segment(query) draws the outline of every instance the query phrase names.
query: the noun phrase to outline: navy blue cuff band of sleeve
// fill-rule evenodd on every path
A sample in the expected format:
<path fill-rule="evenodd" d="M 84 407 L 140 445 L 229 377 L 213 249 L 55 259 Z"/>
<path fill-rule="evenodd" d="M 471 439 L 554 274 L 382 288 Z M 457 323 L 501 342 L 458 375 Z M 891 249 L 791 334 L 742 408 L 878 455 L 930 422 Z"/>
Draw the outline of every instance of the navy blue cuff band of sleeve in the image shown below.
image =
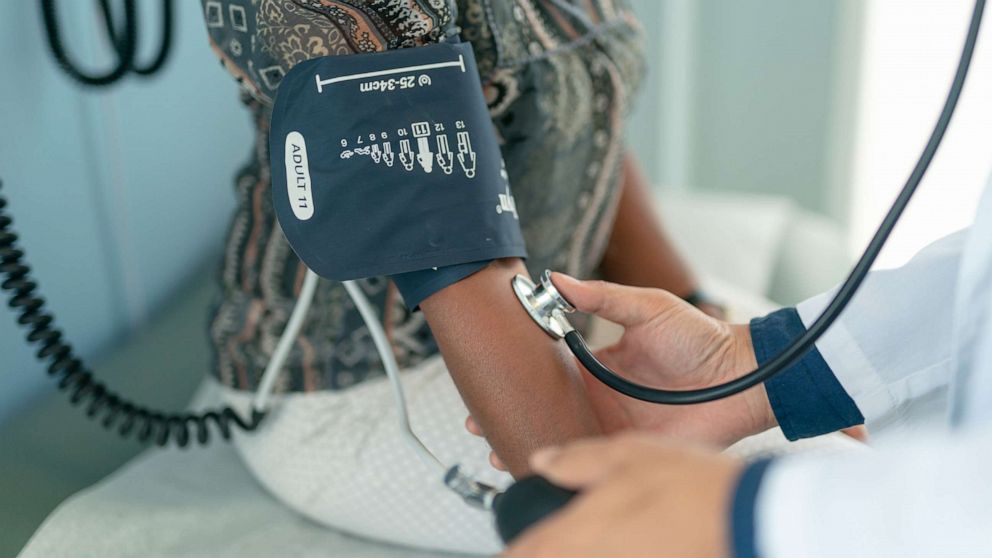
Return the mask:
<path fill-rule="evenodd" d="M 736 558 L 760 558 L 757 547 L 756 538 L 755 508 L 757 495 L 762 481 L 769 466 L 772 462 L 771 458 L 751 463 L 744 471 L 738 481 L 734 492 L 730 514 L 730 524 L 732 556 Z"/>
<path fill-rule="evenodd" d="M 422 301 L 438 291 L 475 273 L 488 265 L 493 260 L 483 260 L 409 272 L 393 275 L 392 279 L 403 298 L 405 305 L 410 309 L 416 309 Z"/>
<path fill-rule="evenodd" d="M 794 440 L 816 436 L 863 423 L 864 417 L 820 354 L 815 345 L 799 362 L 766 382 L 765 387 L 771 406 L 781 428 L 788 439 Z M 789 344 L 804 333 L 806 329 L 795 308 L 786 308 L 750 322 L 750 331 L 757 362 L 761 364 L 774 358 Z"/>

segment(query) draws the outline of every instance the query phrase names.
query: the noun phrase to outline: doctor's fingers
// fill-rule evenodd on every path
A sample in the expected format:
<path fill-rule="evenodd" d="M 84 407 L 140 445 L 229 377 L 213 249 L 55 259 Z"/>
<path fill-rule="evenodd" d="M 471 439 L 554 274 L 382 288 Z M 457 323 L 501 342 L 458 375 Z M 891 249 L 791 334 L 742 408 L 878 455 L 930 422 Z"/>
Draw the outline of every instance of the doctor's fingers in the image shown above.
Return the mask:
<path fill-rule="evenodd" d="M 567 488 L 578 489 L 602 482 L 619 470 L 628 469 L 637 462 L 645 449 L 654 445 L 650 439 L 651 435 L 643 433 L 628 433 L 609 438 L 596 438 L 580 440 L 561 447 L 547 448 L 534 453 L 530 461 L 531 467 L 536 474 L 543 476 L 553 483 Z"/>
<path fill-rule="evenodd" d="M 470 414 L 466 419 L 465 426 L 466 430 L 473 435 L 484 438 L 485 436 L 480 426 Z M 489 461 L 492 467 L 501 471 L 508 471 L 508 468 L 505 464 L 494 451 L 490 451 L 489 457 Z"/>
<path fill-rule="evenodd" d="M 481 428 L 471 415 L 466 418 L 465 427 L 471 434 L 476 436 L 483 437 L 484 435 Z"/>
<path fill-rule="evenodd" d="M 609 321 L 626 326 L 636 325 L 648 322 L 667 310 L 678 307 L 682 302 L 679 298 L 663 290 L 624 286 L 604 281 L 582 281 L 555 271 L 552 275 L 552 281 L 566 300 L 582 312 L 594 314 Z"/>

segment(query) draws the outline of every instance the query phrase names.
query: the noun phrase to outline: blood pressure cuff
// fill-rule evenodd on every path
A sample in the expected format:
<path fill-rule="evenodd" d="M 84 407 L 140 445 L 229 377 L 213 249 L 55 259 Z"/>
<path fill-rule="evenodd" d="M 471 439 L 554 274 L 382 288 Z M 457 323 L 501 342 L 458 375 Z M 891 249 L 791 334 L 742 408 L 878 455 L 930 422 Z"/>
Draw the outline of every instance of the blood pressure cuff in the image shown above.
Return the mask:
<path fill-rule="evenodd" d="M 481 87 L 472 51 L 467 43 L 441 43 L 434 45 L 370 54 L 324 57 L 300 62 L 283 78 L 274 104 L 269 138 L 273 204 L 282 229 L 296 253 L 315 273 L 335 281 L 415 272 L 408 280 L 434 282 L 443 274 L 418 272 L 478 262 L 475 269 L 498 257 L 527 257 L 515 205 Z"/>

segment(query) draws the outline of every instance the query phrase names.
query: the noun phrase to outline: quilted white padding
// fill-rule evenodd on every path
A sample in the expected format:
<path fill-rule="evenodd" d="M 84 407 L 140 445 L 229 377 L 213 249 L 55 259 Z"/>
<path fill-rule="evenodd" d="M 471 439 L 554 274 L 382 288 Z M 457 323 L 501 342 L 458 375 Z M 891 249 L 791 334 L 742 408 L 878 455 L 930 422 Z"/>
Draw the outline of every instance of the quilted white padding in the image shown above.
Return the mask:
<path fill-rule="evenodd" d="M 394 398 L 385 377 L 368 381 L 344 391 L 292 394 L 276 399 L 274 409 L 258 433 L 238 436 L 234 444 L 254 476 L 270 493 L 296 511 L 316 522 L 358 535 L 395 544 L 452 552 L 492 554 L 501 548 L 490 514 L 467 506 L 442 484 L 443 473 L 423 463 L 399 435 Z M 511 481 L 509 475 L 495 471 L 488 463 L 489 445 L 466 432 L 463 425 L 468 413 L 439 355 L 401 373 L 414 430 L 442 462 L 449 465 L 460 464 L 479 473 L 479 479 L 502 487 Z M 246 410 L 252 394 L 222 388 L 224 401 Z"/>

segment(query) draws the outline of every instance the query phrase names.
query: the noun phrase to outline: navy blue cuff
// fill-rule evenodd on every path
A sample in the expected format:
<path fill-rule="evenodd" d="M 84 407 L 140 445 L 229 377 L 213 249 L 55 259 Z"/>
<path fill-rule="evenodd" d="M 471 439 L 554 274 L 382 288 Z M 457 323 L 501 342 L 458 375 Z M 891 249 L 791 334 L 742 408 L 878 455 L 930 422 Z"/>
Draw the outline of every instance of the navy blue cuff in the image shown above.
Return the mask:
<path fill-rule="evenodd" d="M 772 409 L 783 432 L 790 441 L 820 435 L 863 423 L 864 417 L 814 345 L 800 361 L 765 383 L 765 387 Z M 806 330 L 795 308 L 786 308 L 750 322 L 750 330 L 757 363 L 763 364 L 776 356 L 795 339 L 802 335 Z"/>
<path fill-rule="evenodd" d="M 771 458 L 751 463 L 744 471 L 738 481 L 734 494 L 731 509 L 730 525 L 732 557 L 737 558 L 760 558 L 756 542 L 756 529 L 755 514 L 756 498 L 768 467 L 772 462 Z"/>
<path fill-rule="evenodd" d="M 407 307 L 412 310 L 418 308 L 421 302 L 436 292 L 473 274 L 487 266 L 493 260 L 483 260 L 397 274 L 391 277 L 400 292 Z"/>

